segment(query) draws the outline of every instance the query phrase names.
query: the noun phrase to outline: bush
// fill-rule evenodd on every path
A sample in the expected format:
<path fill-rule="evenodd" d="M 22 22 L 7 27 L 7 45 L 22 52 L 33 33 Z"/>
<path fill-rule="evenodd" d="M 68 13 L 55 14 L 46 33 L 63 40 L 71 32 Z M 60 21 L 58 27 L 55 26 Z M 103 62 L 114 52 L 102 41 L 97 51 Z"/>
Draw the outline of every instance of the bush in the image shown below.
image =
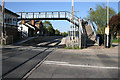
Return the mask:
<path fill-rule="evenodd" d="M 120 43 L 120 38 L 116 39 L 113 39 L 112 43 Z"/>

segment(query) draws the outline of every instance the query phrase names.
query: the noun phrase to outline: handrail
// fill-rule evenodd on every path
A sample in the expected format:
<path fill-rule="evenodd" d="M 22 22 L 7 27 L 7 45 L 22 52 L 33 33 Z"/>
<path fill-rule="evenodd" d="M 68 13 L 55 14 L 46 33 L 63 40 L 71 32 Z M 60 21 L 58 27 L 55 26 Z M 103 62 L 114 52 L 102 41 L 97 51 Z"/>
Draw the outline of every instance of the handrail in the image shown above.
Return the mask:
<path fill-rule="evenodd" d="M 94 26 L 93 22 L 89 20 L 88 23 L 91 27 L 93 32 L 94 32 L 95 38 L 97 34 L 97 30 Z"/>
<path fill-rule="evenodd" d="M 70 12 L 68 11 L 39 11 L 42 12 Z M 16 12 L 19 13 L 40 13 L 38 12 Z"/>
<path fill-rule="evenodd" d="M 97 26 L 94 21 L 93 24 L 95 28 L 96 32 L 97 32 L 98 27 Z"/>

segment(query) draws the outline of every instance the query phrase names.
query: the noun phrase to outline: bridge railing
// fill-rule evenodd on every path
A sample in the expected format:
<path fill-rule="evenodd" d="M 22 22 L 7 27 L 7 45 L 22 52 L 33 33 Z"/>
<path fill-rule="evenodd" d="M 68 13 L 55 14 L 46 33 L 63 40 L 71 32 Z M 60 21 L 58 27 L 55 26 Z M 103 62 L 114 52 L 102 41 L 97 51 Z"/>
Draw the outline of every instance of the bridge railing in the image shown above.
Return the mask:
<path fill-rule="evenodd" d="M 55 11 L 53 12 L 19 12 L 18 14 L 20 15 L 19 19 L 29 18 L 27 19 L 32 18 L 66 18 L 71 19 L 71 18 L 75 20 L 77 22 L 79 18 L 76 16 L 74 15 L 73 17 L 72 14 L 70 12 L 64 11 L 57 11 L 59 12 Z"/>
<path fill-rule="evenodd" d="M 65 11 L 60 11 L 62 12 L 58 11 L 60 12 L 54 11 L 56 12 L 21 12 L 17 13 L 21 16 L 18 18 L 29 18 L 27 19 L 32 18 L 66 18 L 67 14 L 67 12 Z"/>
<path fill-rule="evenodd" d="M 76 16 L 71 14 L 70 12 L 66 11 L 49 11 L 45 12 L 20 12 L 17 14 L 21 16 L 17 19 L 35 19 L 33 18 L 37 19 L 38 18 L 39 19 L 40 18 L 44 19 L 42 18 L 54 18 L 52 19 L 57 18 L 55 19 L 60 18 L 64 18 L 70 20 L 70 23 L 71 21 L 74 25 L 75 24 L 79 25 L 79 18 Z M 81 28 L 82 33 L 83 31 L 81 26 Z"/>

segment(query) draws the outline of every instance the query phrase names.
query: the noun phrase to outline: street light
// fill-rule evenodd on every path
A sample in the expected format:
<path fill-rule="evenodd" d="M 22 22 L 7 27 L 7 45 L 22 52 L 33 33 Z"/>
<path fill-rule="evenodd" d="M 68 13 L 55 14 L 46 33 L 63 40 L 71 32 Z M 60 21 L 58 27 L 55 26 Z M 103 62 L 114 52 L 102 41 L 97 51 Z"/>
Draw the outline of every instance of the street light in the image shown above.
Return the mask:
<path fill-rule="evenodd" d="M 90 22 L 91 20 L 91 13 L 92 7 L 90 7 Z"/>

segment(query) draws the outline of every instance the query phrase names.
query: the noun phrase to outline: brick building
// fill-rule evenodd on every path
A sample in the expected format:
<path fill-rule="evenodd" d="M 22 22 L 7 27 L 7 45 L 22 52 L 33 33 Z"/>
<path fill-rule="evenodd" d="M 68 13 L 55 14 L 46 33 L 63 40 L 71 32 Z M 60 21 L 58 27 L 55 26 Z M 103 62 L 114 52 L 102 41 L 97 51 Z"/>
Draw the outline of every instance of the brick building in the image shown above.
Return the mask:
<path fill-rule="evenodd" d="M 17 24 L 17 18 L 20 16 L 15 13 L 5 8 L 5 17 L 4 22 L 5 20 L 4 26 L 5 24 L 4 28 L 6 37 L 5 35 L 5 44 L 10 44 L 17 41 L 19 38 L 19 33 L 17 27 L 18 27 Z M 2 8 L 0 5 L 0 10 L 2 10 Z M 1 11 L 0 13 L 1 15 Z"/>
<path fill-rule="evenodd" d="M 44 36 L 45 34 L 45 32 L 43 24 L 41 20 L 36 21 L 34 20 L 23 20 L 19 23 L 19 27 L 18 28 L 21 33 L 22 31 L 22 38 L 30 37 L 37 36 Z"/>
<path fill-rule="evenodd" d="M 38 36 L 44 36 L 45 35 L 45 31 L 42 21 L 40 20 L 41 21 L 36 21 L 35 24 L 36 27 L 39 28 L 38 34 L 40 35 Z"/>

